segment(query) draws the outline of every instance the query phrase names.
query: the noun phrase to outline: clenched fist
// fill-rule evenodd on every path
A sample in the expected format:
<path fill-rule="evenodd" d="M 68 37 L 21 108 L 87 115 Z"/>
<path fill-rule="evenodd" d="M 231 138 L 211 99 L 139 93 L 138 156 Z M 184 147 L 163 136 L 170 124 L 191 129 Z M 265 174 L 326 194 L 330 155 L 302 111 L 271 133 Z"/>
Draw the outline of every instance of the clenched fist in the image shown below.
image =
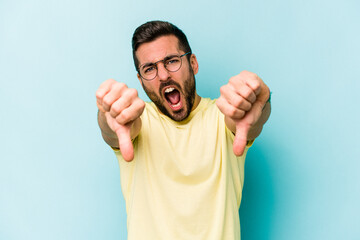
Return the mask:
<path fill-rule="evenodd" d="M 219 109 L 225 116 L 225 121 L 227 126 L 235 135 L 233 146 L 233 151 L 235 155 L 239 156 L 243 154 L 248 140 L 254 140 L 260 133 L 264 124 L 270 115 L 270 107 L 264 108 L 270 96 L 270 92 L 269 89 L 261 79 L 256 74 L 246 71 L 244 71 L 237 75 L 231 78 L 228 83 L 220 88 L 221 96 L 217 99 L 216 103 Z"/>
<path fill-rule="evenodd" d="M 145 105 L 144 101 L 139 98 L 136 89 L 129 88 L 123 83 L 117 82 L 113 79 L 109 79 L 101 84 L 96 92 L 97 104 L 99 111 L 99 116 L 98 121 L 105 141 L 112 147 L 119 147 L 119 148 L 125 161 L 131 161 L 134 156 L 134 152 L 132 142 L 131 140 L 137 136 L 141 127 L 141 121 L 140 117 L 144 109 Z"/>

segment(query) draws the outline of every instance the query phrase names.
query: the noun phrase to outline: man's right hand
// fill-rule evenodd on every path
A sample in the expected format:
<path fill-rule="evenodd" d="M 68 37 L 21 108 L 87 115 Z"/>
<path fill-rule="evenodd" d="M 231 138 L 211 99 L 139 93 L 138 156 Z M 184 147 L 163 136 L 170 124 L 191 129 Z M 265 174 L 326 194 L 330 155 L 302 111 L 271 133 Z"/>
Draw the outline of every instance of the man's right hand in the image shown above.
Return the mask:
<path fill-rule="evenodd" d="M 123 83 L 119 83 L 112 79 L 109 79 L 101 84 L 96 92 L 97 104 L 99 111 L 99 124 L 104 138 L 107 143 L 113 147 L 119 147 L 124 160 L 131 161 L 134 156 L 134 152 L 132 142 L 132 138 L 135 138 L 139 133 L 141 126 L 141 121 L 140 117 L 145 107 L 145 102 L 138 97 L 138 93 L 136 89 L 129 88 Z"/>

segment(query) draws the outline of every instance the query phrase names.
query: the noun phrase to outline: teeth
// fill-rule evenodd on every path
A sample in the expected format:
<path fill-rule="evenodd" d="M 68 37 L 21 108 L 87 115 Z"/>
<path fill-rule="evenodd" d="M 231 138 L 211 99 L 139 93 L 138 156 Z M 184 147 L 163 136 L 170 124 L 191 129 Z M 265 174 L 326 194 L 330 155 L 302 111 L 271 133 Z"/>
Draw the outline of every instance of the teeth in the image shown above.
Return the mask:
<path fill-rule="evenodd" d="M 180 101 L 176 104 L 171 106 L 175 107 L 178 107 L 180 105 Z"/>
<path fill-rule="evenodd" d="M 165 92 L 165 93 L 169 93 L 173 91 L 174 90 L 176 89 L 172 87 L 170 87 L 166 89 Z"/>

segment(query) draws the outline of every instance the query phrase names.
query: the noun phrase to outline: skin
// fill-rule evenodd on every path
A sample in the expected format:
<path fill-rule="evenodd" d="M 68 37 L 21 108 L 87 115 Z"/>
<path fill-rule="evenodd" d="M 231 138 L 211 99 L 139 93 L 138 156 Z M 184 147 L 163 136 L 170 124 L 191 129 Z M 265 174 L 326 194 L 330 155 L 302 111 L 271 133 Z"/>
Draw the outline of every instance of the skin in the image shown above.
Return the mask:
<path fill-rule="evenodd" d="M 200 101 L 200 97 L 197 95 L 195 87 L 195 79 L 194 75 L 198 73 L 198 63 L 195 55 L 193 53 L 190 57 L 190 61 L 185 57 L 182 58 L 182 66 L 177 72 L 168 72 L 162 63 L 157 64 L 158 72 L 157 77 L 151 81 L 147 81 L 142 79 L 139 74 L 137 76 L 144 89 L 150 98 L 157 106 L 161 112 L 176 121 L 180 121 L 185 119 L 189 115 L 192 110 L 196 108 Z M 152 42 L 142 44 L 137 50 L 136 54 L 141 66 L 143 63 L 156 62 L 163 59 L 167 56 L 175 54 L 176 55 L 181 55 L 186 53 L 178 48 L 178 39 L 174 36 L 163 36 Z M 168 85 L 169 84 L 179 90 L 181 102 L 183 103 L 183 107 L 180 112 L 176 112 L 171 109 L 164 96 L 162 87 Z M 190 85 L 193 86 L 193 94 L 194 98 L 190 100 L 192 104 L 185 104 L 188 102 L 187 95 L 189 95 L 186 90 Z"/>
<path fill-rule="evenodd" d="M 115 148 L 119 148 L 123 156 L 126 161 L 131 161 L 134 156 L 132 141 L 139 133 L 141 128 L 141 121 L 140 117 L 145 107 L 145 103 L 138 96 L 137 90 L 128 88 L 124 83 L 119 83 L 112 79 L 109 79 L 101 84 L 96 93 L 98 112 L 98 123 L 101 130 L 104 141 L 110 146 Z"/>
<path fill-rule="evenodd" d="M 225 116 L 225 121 L 226 125 L 235 135 L 233 146 L 233 151 L 235 155 L 240 156 L 242 155 L 245 149 L 247 142 L 255 139 L 261 133 L 263 126 L 270 116 L 271 106 L 269 102 L 267 102 L 270 96 L 270 91 L 266 84 L 262 80 L 262 79 L 255 74 L 247 71 L 244 71 L 239 74 L 231 78 L 228 83 L 220 88 L 221 96 L 217 99 L 216 103 L 219 109 Z"/>
<path fill-rule="evenodd" d="M 263 125 L 267 120 L 271 112 L 270 104 L 266 102 L 270 95 L 269 87 L 254 73 L 244 71 L 229 80 L 228 84 L 221 87 L 220 96 L 216 103 L 219 109 L 225 116 L 225 124 L 235 135 L 233 146 L 234 152 L 238 157 L 243 154 L 247 141 L 255 139 L 261 132 Z M 146 104 L 138 96 L 137 90 L 128 88 L 125 84 L 109 79 L 100 85 L 96 93 L 98 111 L 98 122 L 104 139 L 107 144 L 113 147 L 119 148 L 125 161 L 131 161 L 134 156 L 133 146 L 131 140 L 136 138 L 141 128 L 141 117 Z M 161 112 L 176 121 L 180 121 L 186 118 L 190 112 L 197 107 L 201 99 L 195 89 L 195 76 L 199 69 L 196 57 L 193 53 L 189 60 L 183 56 L 181 68 L 176 72 L 168 72 L 161 62 L 157 64 L 158 74 L 156 78 L 150 81 L 145 81 L 138 75 L 139 80 L 151 100 L 163 106 L 158 108 Z M 178 40 L 174 35 L 160 37 L 151 42 L 142 44 L 136 52 L 140 65 L 151 62 L 156 62 L 163 59 L 167 56 L 174 54 L 180 55 L 186 53 L 178 48 Z M 179 111 L 173 111 L 165 99 L 163 92 L 163 87 L 169 84 L 179 90 L 182 107 Z M 193 97 L 189 98 L 188 91 L 194 83 Z"/>

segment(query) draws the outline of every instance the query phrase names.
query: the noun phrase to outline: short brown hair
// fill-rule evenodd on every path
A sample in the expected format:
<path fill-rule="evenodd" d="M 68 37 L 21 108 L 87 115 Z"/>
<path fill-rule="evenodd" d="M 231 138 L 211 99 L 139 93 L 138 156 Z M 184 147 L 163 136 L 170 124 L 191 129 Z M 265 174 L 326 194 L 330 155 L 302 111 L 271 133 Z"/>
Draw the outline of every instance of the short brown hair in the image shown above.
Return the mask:
<path fill-rule="evenodd" d="M 146 43 L 153 41 L 162 36 L 173 35 L 178 39 L 179 45 L 179 49 L 183 50 L 185 53 L 189 52 L 191 53 L 191 49 L 186 36 L 179 28 L 172 24 L 168 22 L 164 21 L 150 21 L 143 24 L 136 29 L 133 35 L 132 42 L 133 57 L 136 70 L 138 71 L 138 65 L 139 63 L 135 53 L 141 44 Z M 186 56 L 190 59 L 191 54 L 189 54 Z"/>

